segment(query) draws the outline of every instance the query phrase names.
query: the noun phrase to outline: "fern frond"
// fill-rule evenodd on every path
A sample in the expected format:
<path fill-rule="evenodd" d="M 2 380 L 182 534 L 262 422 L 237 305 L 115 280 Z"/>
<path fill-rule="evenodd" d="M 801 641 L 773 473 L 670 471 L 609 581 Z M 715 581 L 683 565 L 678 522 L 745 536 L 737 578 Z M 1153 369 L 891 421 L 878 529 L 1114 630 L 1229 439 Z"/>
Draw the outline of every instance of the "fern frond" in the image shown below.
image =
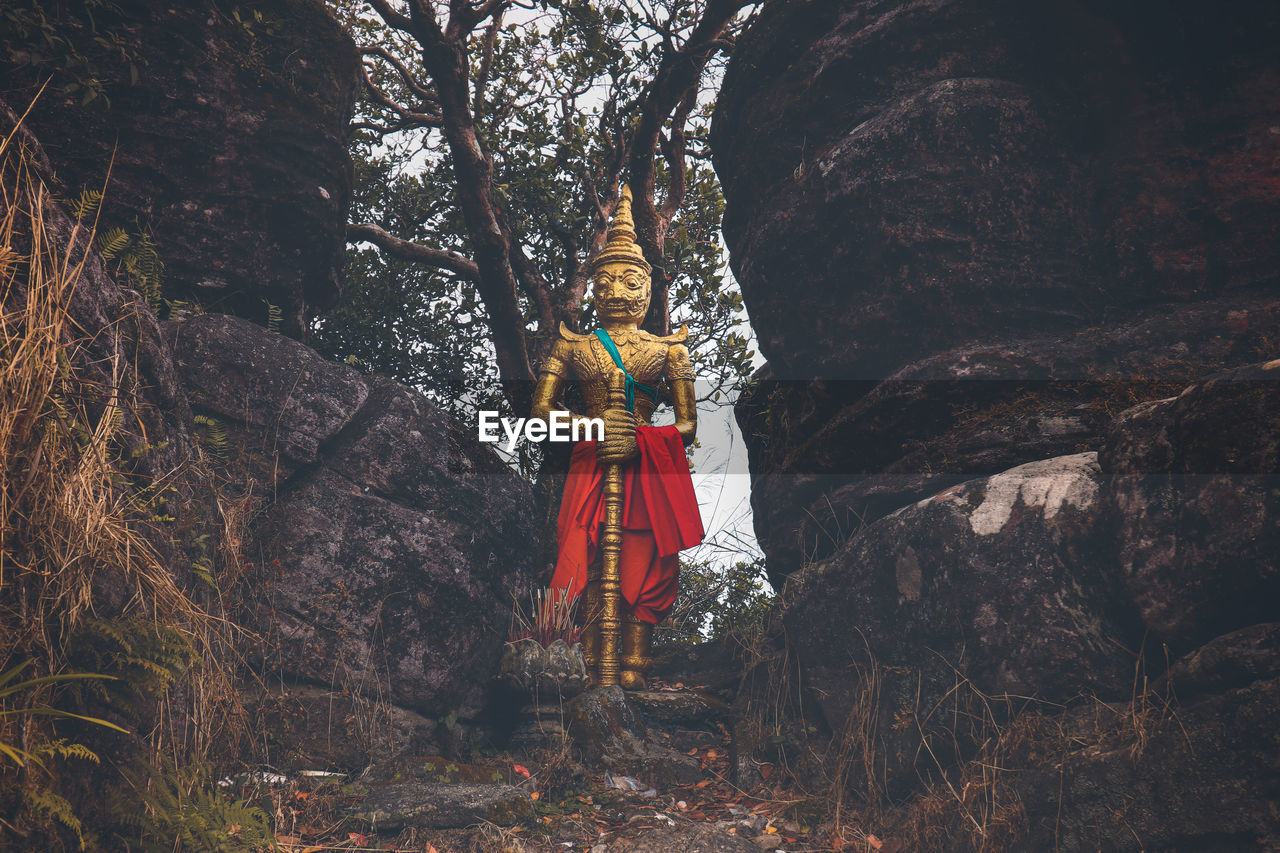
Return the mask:
<path fill-rule="evenodd" d="M 103 257 L 109 259 L 114 259 L 126 250 L 131 242 L 131 237 L 125 229 L 118 227 L 114 227 L 103 233 L 98 239 L 98 248 Z"/>
<path fill-rule="evenodd" d="M 202 444 L 206 444 L 212 453 L 218 456 L 224 455 L 226 449 L 227 439 L 225 427 L 215 418 L 205 415 L 196 415 L 193 419 L 194 423 L 206 428 Z"/>
<path fill-rule="evenodd" d="M 267 307 L 267 331 L 274 333 L 278 333 L 283 317 L 283 313 L 281 307 L 265 299 L 263 300 Z"/>
<path fill-rule="evenodd" d="M 97 212 L 104 194 L 99 190 L 85 189 L 76 200 L 71 203 L 71 210 L 74 217 L 77 221 L 82 221 L 91 217 Z"/>
<path fill-rule="evenodd" d="M 84 846 L 83 832 L 81 822 L 75 814 L 71 805 L 66 799 L 48 790 L 30 789 L 23 791 L 23 798 L 30 811 L 56 821 L 71 830 L 76 836 L 82 850 Z"/>
<path fill-rule="evenodd" d="M 39 758 L 81 759 L 90 761 L 95 764 L 100 763 L 99 756 L 85 745 L 77 743 L 71 743 L 63 738 L 42 745 L 33 750 L 32 755 Z"/>

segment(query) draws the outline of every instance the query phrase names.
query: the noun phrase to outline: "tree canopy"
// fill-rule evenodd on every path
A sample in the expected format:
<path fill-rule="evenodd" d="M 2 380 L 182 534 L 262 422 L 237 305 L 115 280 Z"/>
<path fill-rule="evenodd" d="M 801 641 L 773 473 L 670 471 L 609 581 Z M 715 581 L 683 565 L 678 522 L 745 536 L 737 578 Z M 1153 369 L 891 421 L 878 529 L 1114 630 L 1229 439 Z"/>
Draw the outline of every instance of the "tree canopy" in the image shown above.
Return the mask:
<path fill-rule="evenodd" d="M 317 321 L 313 342 L 325 353 L 422 388 L 449 407 L 467 409 L 503 402 L 525 415 L 537 366 L 549 349 L 560 321 L 579 331 L 591 327 L 588 258 L 603 245 L 608 218 L 624 181 L 632 186 L 638 241 L 654 269 L 653 298 L 645 328 L 662 335 L 675 323 L 688 321 L 702 398 L 721 398 L 751 367 L 740 293 L 726 281 L 725 255 L 718 232 L 724 202 L 706 150 L 706 132 L 719 65 L 747 16 L 744 0 L 675 0 L 663 3 L 568 0 L 451 0 L 447 3 L 331 0 L 331 7 L 358 42 L 364 61 L 364 92 L 352 125 L 357 180 L 347 235 L 351 243 L 343 300 Z"/>

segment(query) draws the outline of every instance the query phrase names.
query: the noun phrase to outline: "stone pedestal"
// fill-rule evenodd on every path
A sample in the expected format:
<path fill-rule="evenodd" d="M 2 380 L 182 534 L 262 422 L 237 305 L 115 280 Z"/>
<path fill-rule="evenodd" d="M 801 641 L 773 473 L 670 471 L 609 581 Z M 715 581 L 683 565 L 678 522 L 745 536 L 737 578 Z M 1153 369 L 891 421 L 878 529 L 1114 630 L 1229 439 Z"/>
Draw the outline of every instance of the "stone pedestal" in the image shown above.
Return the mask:
<path fill-rule="evenodd" d="M 512 734 L 511 743 L 514 748 L 534 748 L 562 740 L 565 734 L 563 723 L 563 706 L 565 701 L 581 693 L 590 681 L 580 645 L 569 646 L 564 640 L 557 640 L 545 647 L 532 640 L 522 640 L 509 644 L 502 661 L 500 677 L 505 684 L 522 694 L 531 697 L 532 701 L 521 709 L 521 718 Z"/>

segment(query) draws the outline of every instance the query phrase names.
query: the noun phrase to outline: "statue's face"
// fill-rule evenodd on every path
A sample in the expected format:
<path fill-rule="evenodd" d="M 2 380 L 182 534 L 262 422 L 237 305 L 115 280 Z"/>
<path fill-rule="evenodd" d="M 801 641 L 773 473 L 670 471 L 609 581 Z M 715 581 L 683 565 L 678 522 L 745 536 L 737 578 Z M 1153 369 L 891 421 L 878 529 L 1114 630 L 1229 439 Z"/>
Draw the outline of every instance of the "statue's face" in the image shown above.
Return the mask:
<path fill-rule="evenodd" d="M 622 261 L 605 263 L 596 270 L 593 277 L 594 287 L 594 306 L 598 317 L 605 322 L 630 322 L 638 324 L 643 321 L 648 309 L 650 298 L 650 276 L 642 267 Z"/>

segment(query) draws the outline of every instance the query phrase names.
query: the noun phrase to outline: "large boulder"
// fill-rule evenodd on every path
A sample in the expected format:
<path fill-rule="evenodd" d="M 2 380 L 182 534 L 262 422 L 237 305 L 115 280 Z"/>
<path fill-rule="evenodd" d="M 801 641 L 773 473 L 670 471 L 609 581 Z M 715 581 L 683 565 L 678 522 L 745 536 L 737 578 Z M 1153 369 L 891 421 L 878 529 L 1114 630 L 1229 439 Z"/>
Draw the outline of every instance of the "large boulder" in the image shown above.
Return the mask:
<path fill-rule="evenodd" d="M 1280 184 L 1278 6 L 1257 0 L 1237 4 L 1003 0 L 802 0 L 768 3 L 736 45 L 713 118 L 712 153 L 726 193 L 725 238 L 767 365 L 736 409 L 750 457 L 756 530 L 774 585 L 785 585 L 773 622 L 774 649 L 745 682 L 736 705 L 760 721 L 740 727 L 734 774 L 750 782 L 755 746 L 777 766 L 832 780 L 884 810 L 885 832 L 911 849 L 1239 849 L 1276 833 L 1274 670 L 1265 623 L 1276 623 L 1275 386 L 1258 360 L 1277 356 Z"/>
<path fill-rule="evenodd" d="M 988 339 L 1091 326 L 1134 305 L 1187 302 L 1274 280 L 1280 246 L 1272 225 L 1280 209 L 1273 115 L 1280 102 L 1272 38 L 1280 25 L 1280 9 L 1262 0 L 1232 4 L 1231 10 L 1193 0 L 1116 4 L 1064 2 L 1020 4 L 1004 0 L 810 0 L 769 3 L 736 47 L 718 98 L 711 147 L 726 194 L 725 235 L 763 353 L 782 377 L 881 378 L 915 359 Z"/>
<path fill-rule="evenodd" d="M 882 381 L 780 379 L 769 365 L 736 407 L 750 459 L 755 530 L 776 586 L 798 567 L 827 558 L 850 534 L 890 512 L 951 485 L 1035 460 L 1101 448 L 1116 415 L 1137 401 L 1171 396 L 1203 376 L 1255 360 L 1280 320 L 1280 294 L 1260 293 L 1142 312 L 1138 318 L 1061 334 L 983 343 L 950 350 L 903 367 Z"/>
<path fill-rule="evenodd" d="M 726 194 L 725 235 L 767 367 L 738 410 L 751 458 L 756 531 L 775 585 L 801 566 L 822 559 L 859 526 L 940 488 L 1040 458 L 1100 448 L 1112 416 L 1134 402 L 1167 396 L 1198 377 L 1257 360 L 1276 321 L 1275 273 L 1280 247 L 1272 223 L 1280 210 L 1272 116 L 1280 98 L 1271 81 L 1279 66 L 1264 34 L 1280 29 L 1280 12 L 1272 3 L 1244 2 L 1219 15 L 1203 4 L 1010 3 L 1005 0 L 811 0 L 768 4 L 737 46 L 717 102 L 711 147 Z"/>
<path fill-rule="evenodd" d="M 483 706 L 510 622 L 512 600 L 528 588 L 538 536 L 533 491 L 467 428 L 409 388 L 329 362 L 301 344 L 235 317 L 207 315 L 169 326 L 193 406 L 219 434 L 228 463 L 244 466 L 233 479 L 270 501 L 253 527 L 248 549 L 257 594 L 247 609 L 251 626 L 265 637 L 266 666 L 293 677 L 384 699 L 430 716 L 473 718 Z"/>
<path fill-rule="evenodd" d="M 44 141 L 59 178 L 73 198 L 85 189 L 105 189 L 103 225 L 151 235 L 163 267 L 163 295 L 267 322 L 270 304 L 280 308 L 282 328 L 296 337 L 304 334 L 310 314 L 336 300 L 345 244 L 345 217 L 353 176 L 344 138 L 360 80 L 356 47 L 319 0 L 267 0 L 237 8 L 206 0 L 184 3 L 147 1 L 99 5 L 89 12 L 38 4 L 33 12 L 14 11 L 17 20 L 37 15 L 73 57 L 66 63 L 40 61 L 52 49 L 39 38 L 41 28 L 11 29 L 2 35 L 7 73 L 2 97 L 20 113 L 54 74 L 27 117 L 27 125 Z"/>
<path fill-rule="evenodd" d="M 1186 651 L 1222 634 L 1256 623 L 1280 620 L 1280 364 L 1279 360 L 1220 373 L 1186 388 L 1178 396 L 1145 404 L 1126 411 L 1117 421 L 1101 458 L 1110 476 L 1106 499 L 1119 523 L 1118 561 L 1128 589 L 1150 631 L 1177 651 Z"/>
<path fill-rule="evenodd" d="M 1275 756 L 1280 753 L 1280 731 L 1274 724 L 1275 709 L 1280 699 L 1280 651 L 1275 624 L 1223 636 L 1173 668 L 1171 684 L 1179 702 L 1171 703 L 1169 692 L 1118 705 L 1097 703 L 1072 709 L 1057 722 L 1063 747 L 1051 762 L 1015 748 L 1007 780 L 1027 817 L 1021 849 L 1104 850 L 1128 851 L 1179 850 L 1231 851 L 1265 849 L 1259 841 L 1280 832 L 1280 787 L 1275 770 Z"/>
<path fill-rule="evenodd" d="M 784 593 L 783 630 L 829 731 L 865 738 L 889 792 L 900 796 L 918 773 L 937 772 L 980 740 L 982 726 L 998 724 L 1010 714 L 1010 706 L 1034 700 L 1062 703 L 1082 694 L 1121 698 L 1131 691 L 1134 655 L 1142 640 L 1140 624 L 1116 594 L 1119 588 L 1100 558 L 1106 542 L 1098 497 L 1100 485 L 1096 454 L 1086 453 L 1022 465 L 996 476 L 959 485 L 889 515 L 854 535 L 837 554 L 790 577 Z"/>

